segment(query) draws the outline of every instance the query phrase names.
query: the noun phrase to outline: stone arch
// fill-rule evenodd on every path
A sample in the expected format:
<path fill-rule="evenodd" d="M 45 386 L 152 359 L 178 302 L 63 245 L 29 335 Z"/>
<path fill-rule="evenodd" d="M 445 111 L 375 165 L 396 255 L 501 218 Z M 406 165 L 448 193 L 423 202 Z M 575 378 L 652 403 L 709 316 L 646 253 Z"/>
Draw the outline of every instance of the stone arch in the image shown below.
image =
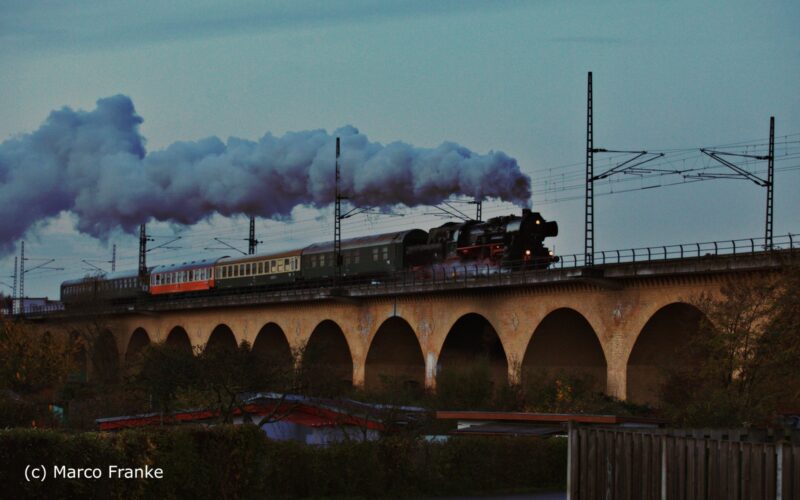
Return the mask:
<path fill-rule="evenodd" d="M 170 331 L 166 339 L 166 344 L 171 346 L 179 350 L 184 351 L 190 354 L 193 354 L 193 348 L 187 332 L 182 326 L 175 326 Z"/>
<path fill-rule="evenodd" d="M 302 380 L 311 394 L 333 394 L 353 386 L 353 360 L 349 345 L 342 329 L 337 323 L 331 320 L 324 320 L 316 326 L 303 349 L 301 362 L 302 372 Z"/>
<path fill-rule="evenodd" d="M 116 340 L 112 332 L 107 329 L 103 329 L 93 340 L 91 347 L 91 365 L 93 378 L 101 384 L 112 384 L 119 381 L 120 358 Z"/>
<path fill-rule="evenodd" d="M 150 344 L 151 342 L 149 335 L 145 329 L 140 327 L 134 331 L 129 340 L 125 355 L 126 366 L 127 365 L 134 363 L 140 356 L 144 348 Z"/>
<path fill-rule="evenodd" d="M 286 336 L 282 329 L 276 323 L 270 322 L 263 326 L 257 335 L 252 347 L 253 353 L 259 358 L 268 363 L 278 366 L 292 366 L 294 361 L 292 351 L 290 345 Z"/>
<path fill-rule="evenodd" d="M 682 302 L 675 302 L 662 307 L 651 316 L 640 331 L 633 346 L 626 365 L 627 399 L 635 403 L 657 404 L 659 396 L 660 387 L 664 380 L 663 372 L 666 367 L 678 363 L 697 364 L 699 360 L 680 358 L 676 356 L 699 330 L 702 312 L 693 305 Z"/>
<path fill-rule="evenodd" d="M 209 337 L 204 350 L 221 350 L 232 351 L 237 348 L 237 344 L 235 336 L 232 330 L 224 323 L 216 326 Z"/>
<path fill-rule="evenodd" d="M 388 319 L 381 324 L 373 337 L 368 350 L 365 363 L 365 387 L 369 389 L 381 388 L 385 382 L 392 384 L 398 383 L 405 387 L 414 388 L 423 388 L 425 381 L 425 362 L 421 347 L 413 329 L 405 319 L 395 316 Z"/>
<path fill-rule="evenodd" d="M 72 360 L 74 372 L 70 374 L 69 379 L 78 382 L 86 382 L 88 375 L 89 359 L 85 341 L 77 331 L 72 331 L 70 334 L 70 339 L 72 346 Z"/>
<path fill-rule="evenodd" d="M 471 368 L 483 362 L 487 362 L 492 383 L 497 386 L 507 382 L 508 376 L 508 361 L 506 351 L 496 330 L 490 322 L 482 315 L 475 313 L 469 313 L 460 317 L 453 325 L 448 332 L 439 354 L 437 366 L 437 376 L 445 371 Z"/>
<path fill-rule="evenodd" d="M 540 377 L 548 378 L 560 374 L 589 378 L 591 386 L 598 391 L 606 390 L 607 361 L 601 344 L 596 333 L 587 319 L 579 312 L 570 308 L 558 308 L 547 314 L 537 326 L 526 349 L 520 368 L 523 382 Z"/>

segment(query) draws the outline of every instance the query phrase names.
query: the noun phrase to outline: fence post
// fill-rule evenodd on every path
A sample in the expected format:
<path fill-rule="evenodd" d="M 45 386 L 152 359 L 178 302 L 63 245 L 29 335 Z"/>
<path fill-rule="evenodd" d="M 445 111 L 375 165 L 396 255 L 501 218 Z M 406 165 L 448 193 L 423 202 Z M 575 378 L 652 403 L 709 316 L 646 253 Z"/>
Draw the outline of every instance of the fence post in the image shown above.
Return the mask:
<path fill-rule="evenodd" d="M 576 458 L 573 448 L 577 447 L 575 427 L 574 428 L 574 423 L 571 419 L 567 424 L 568 434 L 568 450 L 567 463 L 566 486 L 566 500 L 572 500 L 572 492 L 573 488 L 572 481 L 572 476 L 573 462 Z"/>
<path fill-rule="evenodd" d="M 775 447 L 775 452 L 777 453 L 776 462 L 776 490 L 775 488 L 776 496 L 776 500 L 782 500 L 783 481 L 783 443 L 779 441 Z"/>
<path fill-rule="evenodd" d="M 662 444 L 661 449 L 661 500 L 667 500 L 667 441 L 666 436 L 662 433 L 661 440 Z"/>

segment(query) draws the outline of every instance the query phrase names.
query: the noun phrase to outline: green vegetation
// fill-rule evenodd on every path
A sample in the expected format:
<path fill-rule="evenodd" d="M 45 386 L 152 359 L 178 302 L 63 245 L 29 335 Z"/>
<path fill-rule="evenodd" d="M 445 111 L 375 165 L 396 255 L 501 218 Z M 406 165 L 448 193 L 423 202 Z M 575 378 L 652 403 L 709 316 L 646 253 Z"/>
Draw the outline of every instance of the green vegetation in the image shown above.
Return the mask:
<path fill-rule="evenodd" d="M 432 495 L 457 495 L 504 491 L 530 491 L 565 488 L 567 440 L 528 438 L 460 438 L 441 443 L 432 443 L 408 437 L 393 437 L 374 442 L 346 442 L 322 448 L 290 442 L 270 442 L 255 425 L 231 426 L 220 425 L 213 428 L 181 427 L 128 431 L 115 434 L 85 433 L 71 435 L 56 431 L 19 429 L 0 431 L 0 476 L 6 498 L 90 498 L 270 498 L 333 497 L 366 498 Z M 124 480 L 49 479 L 43 483 L 23 481 L 25 464 L 42 464 L 52 472 L 52 465 L 99 468 L 106 478 L 109 463 L 125 467 L 160 467 L 164 472 L 164 479 Z"/>
<path fill-rule="evenodd" d="M 728 286 L 723 288 L 721 298 L 700 296 L 694 303 L 704 315 L 699 331 L 680 354 L 682 358 L 697 360 L 690 366 L 676 366 L 667 371 L 667 380 L 663 387 L 664 414 L 677 426 L 776 426 L 776 411 L 800 407 L 800 378 L 798 372 L 800 359 L 800 270 L 794 269 L 783 274 L 780 280 L 753 279 L 748 286 Z"/>

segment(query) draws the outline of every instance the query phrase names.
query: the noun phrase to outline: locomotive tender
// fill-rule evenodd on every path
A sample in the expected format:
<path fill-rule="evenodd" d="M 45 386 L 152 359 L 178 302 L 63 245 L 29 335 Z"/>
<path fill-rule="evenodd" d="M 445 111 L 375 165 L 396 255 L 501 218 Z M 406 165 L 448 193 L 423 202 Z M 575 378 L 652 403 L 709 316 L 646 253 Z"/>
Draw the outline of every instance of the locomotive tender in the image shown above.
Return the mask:
<path fill-rule="evenodd" d="M 484 221 L 450 222 L 429 231 L 415 229 L 347 239 L 341 242 L 341 276 L 344 280 L 360 278 L 384 278 L 403 271 L 424 271 L 428 266 L 443 265 L 450 266 L 479 264 L 487 268 L 508 269 L 544 269 L 557 260 L 543 243 L 545 238 L 557 236 L 558 228 L 556 221 L 546 221 L 539 213 L 524 209 L 521 216 L 512 215 L 497 217 Z M 250 255 L 239 258 L 226 257 L 151 267 L 142 277 L 136 270 L 119 272 L 67 281 L 61 284 L 61 300 L 67 306 L 82 302 L 100 300 L 123 302 L 150 295 L 166 295 L 217 290 L 278 286 L 290 286 L 294 283 L 331 280 L 337 273 L 333 242 L 311 244 L 301 249 L 266 255 Z"/>

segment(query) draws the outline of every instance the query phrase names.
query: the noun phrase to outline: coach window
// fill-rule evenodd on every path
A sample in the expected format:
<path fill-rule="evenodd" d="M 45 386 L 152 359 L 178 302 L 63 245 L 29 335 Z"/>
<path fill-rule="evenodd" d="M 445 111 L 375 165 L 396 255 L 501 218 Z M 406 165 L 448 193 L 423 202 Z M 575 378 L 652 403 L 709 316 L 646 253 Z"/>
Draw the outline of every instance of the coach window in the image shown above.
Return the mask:
<path fill-rule="evenodd" d="M 389 250 L 388 246 L 384 246 L 382 249 L 383 256 L 383 260 L 388 262 L 389 256 Z"/>
<path fill-rule="evenodd" d="M 376 262 L 379 260 L 379 249 L 377 248 L 373 248 L 372 251 L 373 257 L 373 261 Z"/>

